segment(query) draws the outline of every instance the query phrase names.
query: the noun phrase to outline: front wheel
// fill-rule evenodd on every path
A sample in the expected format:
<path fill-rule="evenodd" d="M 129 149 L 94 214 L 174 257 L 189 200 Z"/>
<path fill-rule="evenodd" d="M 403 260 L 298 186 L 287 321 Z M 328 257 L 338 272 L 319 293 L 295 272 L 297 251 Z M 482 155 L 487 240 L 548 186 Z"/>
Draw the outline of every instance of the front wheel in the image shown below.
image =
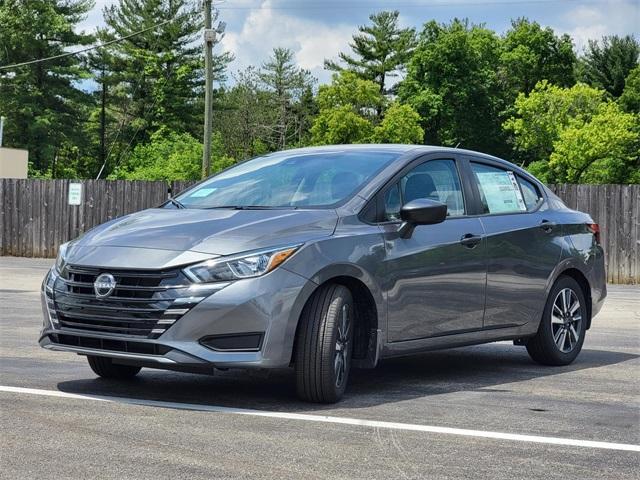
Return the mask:
<path fill-rule="evenodd" d="M 326 403 L 334 403 L 343 396 L 347 383 L 350 370 L 352 352 L 354 320 L 353 298 L 348 288 L 338 284 L 328 284 L 320 287 L 313 295 L 304 307 L 300 320 L 296 341 L 295 367 L 298 398 L 308 401 Z"/>
<path fill-rule="evenodd" d="M 87 359 L 90 367 L 97 375 L 104 378 L 119 379 L 126 379 L 131 378 L 138 374 L 141 369 L 141 367 L 126 365 L 122 365 L 113 363 L 112 359 L 107 357 L 93 356 L 88 356 Z"/>
<path fill-rule="evenodd" d="M 547 365 L 567 365 L 573 362 L 581 350 L 585 337 L 588 318 L 588 310 L 583 292 L 579 284 L 571 277 L 563 276 L 555 284 L 551 290 L 546 303 L 542 319 L 537 333 L 527 344 L 527 350 L 532 359 L 539 363 Z"/>

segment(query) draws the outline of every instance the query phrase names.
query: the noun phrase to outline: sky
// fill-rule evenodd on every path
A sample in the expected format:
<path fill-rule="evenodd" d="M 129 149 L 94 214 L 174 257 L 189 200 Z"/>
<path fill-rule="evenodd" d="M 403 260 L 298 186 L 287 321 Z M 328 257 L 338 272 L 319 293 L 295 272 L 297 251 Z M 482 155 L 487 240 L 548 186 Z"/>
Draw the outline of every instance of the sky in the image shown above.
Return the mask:
<path fill-rule="evenodd" d="M 360 24 L 367 24 L 369 15 L 380 10 L 399 10 L 401 26 L 413 26 L 418 32 L 426 21 L 448 22 L 455 17 L 468 19 L 473 23 L 483 24 L 499 33 L 508 30 L 511 20 L 523 16 L 552 28 L 558 33 L 568 33 L 573 37 L 577 50 L 581 51 L 590 39 L 598 39 L 605 35 L 620 35 L 633 34 L 640 39 L 640 0 L 334 0 L 214 0 L 214 5 L 219 11 L 219 20 L 226 22 L 226 33 L 220 45 L 216 46 L 217 52 L 230 51 L 236 58 L 229 67 L 230 74 L 252 65 L 259 66 L 265 62 L 275 47 L 288 47 L 294 52 L 297 63 L 303 68 L 310 70 L 321 84 L 330 81 L 331 72 L 324 71 L 323 64 L 324 58 L 336 58 L 339 51 L 348 51 L 348 43 Z M 78 28 L 90 31 L 103 24 L 102 8 L 118 0 L 96 0 L 94 8 Z"/>

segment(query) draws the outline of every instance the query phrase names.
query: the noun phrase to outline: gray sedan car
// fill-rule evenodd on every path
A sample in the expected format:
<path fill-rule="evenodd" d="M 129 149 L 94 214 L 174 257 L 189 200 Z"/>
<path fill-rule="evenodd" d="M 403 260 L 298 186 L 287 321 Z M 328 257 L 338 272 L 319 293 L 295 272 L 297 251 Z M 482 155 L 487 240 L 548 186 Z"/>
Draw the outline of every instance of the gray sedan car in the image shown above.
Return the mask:
<path fill-rule="evenodd" d="M 525 347 L 534 361 L 549 365 L 568 365 L 579 354 L 587 332 L 606 295 L 603 251 L 599 242 L 599 228 L 589 215 L 568 209 L 551 191 L 521 168 L 498 158 L 459 149 L 402 145 L 363 145 L 296 149 L 263 156 L 237 165 L 202 182 L 161 206 L 109 221 L 61 247 L 55 266 L 48 273 L 41 288 L 44 323 L 39 345 L 47 349 L 84 354 L 96 375 L 111 378 L 133 377 L 144 367 L 211 373 L 217 368 L 267 369 L 293 367 L 299 396 L 308 401 L 335 402 L 344 394 L 351 367 L 372 368 L 383 358 L 508 339 Z"/>

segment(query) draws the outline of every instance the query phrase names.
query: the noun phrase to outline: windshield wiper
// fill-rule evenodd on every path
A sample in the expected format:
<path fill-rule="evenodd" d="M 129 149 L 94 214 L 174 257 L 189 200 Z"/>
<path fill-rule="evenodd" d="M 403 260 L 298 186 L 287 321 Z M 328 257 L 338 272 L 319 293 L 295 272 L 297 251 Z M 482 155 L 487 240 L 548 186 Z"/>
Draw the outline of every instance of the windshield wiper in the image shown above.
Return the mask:
<path fill-rule="evenodd" d="M 186 208 L 184 204 L 183 204 L 179 201 L 169 196 L 168 201 L 171 203 L 176 206 L 176 208 L 180 209 L 184 209 Z"/>
<path fill-rule="evenodd" d="M 291 209 L 297 209 L 297 206 L 275 206 L 253 205 L 221 205 L 219 206 L 205 207 L 208 209 L 222 209 L 245 210 L 268 210 Z"/>

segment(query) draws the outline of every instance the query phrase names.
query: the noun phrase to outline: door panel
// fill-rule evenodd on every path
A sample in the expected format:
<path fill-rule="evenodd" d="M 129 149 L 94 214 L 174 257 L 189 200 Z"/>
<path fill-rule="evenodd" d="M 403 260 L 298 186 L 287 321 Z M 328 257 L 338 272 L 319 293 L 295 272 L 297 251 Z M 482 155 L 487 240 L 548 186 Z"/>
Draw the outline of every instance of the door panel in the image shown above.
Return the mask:
<path fill-rule="evenodd" d="M 409 239 L 402 239 L 397 234 L 397 225 L 384 225 L 386 250 L 384 286 L 388 308 L 388 339 L 393 342 L 442 335 L 455 332 L 482 328 L 485 296 L 486 271 L 485 244 L 483 239 L 475 245 L 463 245 L 461 241 L 465 235 L 473 235 L 482 238 L 484 233 L 479 218 L 455 218 L 446 220 L 443 224 L 417 226 Z"/>
<path fill-rule="evenodd" d="M 547 281 L 560 258 L 562 251 L 561 226 L 542 227 L 543 220 L 548 220 L 548 211 L 546 216 L 542 213 L 527 213 L 511 215 L 482 217 L 481 220 L 487 235 L 486 240 L 488 263 L 485 326 L 520 325 L 531 322 L 537 322 L 544 306 Z"/>
<path fill-rule="evenodd" d="M 562 254 L 561 227 L 554 224 L 549 212 L 539 202 L 543 200 L 535 186 L 504 167 L 472 161 L 470 165 L 478 198 L 480 202 L 481 221 L 486 235 L 486 250 L 488 266 L 484 326 L 490 328 L 521 325 L 538 321 L 544 306 L 547 281 Z"/>

